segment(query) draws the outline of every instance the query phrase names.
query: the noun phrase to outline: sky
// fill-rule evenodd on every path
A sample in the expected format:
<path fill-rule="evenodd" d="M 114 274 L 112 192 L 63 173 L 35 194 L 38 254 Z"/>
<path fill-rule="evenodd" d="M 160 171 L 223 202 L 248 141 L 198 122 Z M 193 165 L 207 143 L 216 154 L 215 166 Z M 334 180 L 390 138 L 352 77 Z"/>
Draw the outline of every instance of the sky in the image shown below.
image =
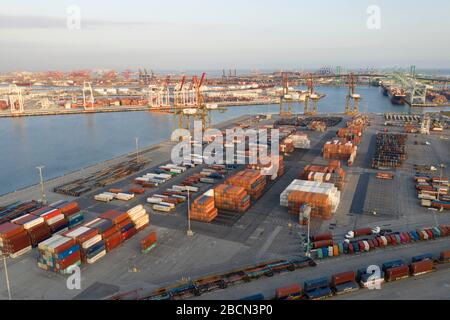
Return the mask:
<path fill-rule="evenodd" d="M 337 65 L 349 68 L 368 67 L 372 68 L 416 66 L 420 68 L 450 68 L 450 0 L 421 1 L 411 0 L 386 1 L 382 0 L 319 0 L 313 1 L 291 0 L 188 0 L 167 0 L 163 1 L 147 0 L 98 0 L 94 1 L 74 0 L 0 1 L 0 71 L 28 70 L 33 71 L 90 69 L 97 68 L 122 70 L 142 67 L 159 70 L 263 69 L 303 69 Z M 367 9 L 374 4 L 379 10 L 379 20 L 376 12 Z M 379 25 L 379 29 L 367 28 L 368 19 L 372 26 Z M 80 19 L 76 20 L 78 11 Z"/>

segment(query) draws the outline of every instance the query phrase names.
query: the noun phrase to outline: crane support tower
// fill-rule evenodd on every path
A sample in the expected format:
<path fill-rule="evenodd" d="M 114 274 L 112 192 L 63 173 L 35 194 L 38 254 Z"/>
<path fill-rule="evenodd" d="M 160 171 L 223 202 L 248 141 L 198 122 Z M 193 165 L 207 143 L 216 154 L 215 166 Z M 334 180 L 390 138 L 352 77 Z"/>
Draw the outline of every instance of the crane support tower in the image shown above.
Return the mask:
<path fill-rule="evenodd" d="M 24 99 L 22 95 L 22 90 L 14 84 L 11 84 L 8 89 L 8 98 L 11 111 L 12 114 L 19 114 L 19 115 L 24 113 Z"/>
<path fill-rule="evenodd" d="M 307 82 L 307 88 L 308 86 L 306 97 L 305 95 L 304 110 L 304 114 L 307 115 L 316 115 L 318 112 L 318 103 L 319 97 L 314 91 L 314 85 L 313 78 L 312 74 L 309 74 Z M 310 98 L 313 103 L 313 106 L 311 110 L 309 107 L 309 102 Z"/>
<path fill-rule="evenodd" d="M 83 106 L 85 111 L 88 110 L 93 110 L 94 108 L 94 99 L 92 87 L 90 82 L 88 82 L 84 81 L 83 86 L 83 91 L 82 89 L 83 97 Z M 87 96 L 86 94 L 87 92 Z M 90 107 L 89 105 L 90 103 Z"/>
<path fill-rule="evenodd" d="M 349 90 L 348 94 L 346 98 L 346 102 L 345 113 L 348 115 L 354 115 L 359 113 L 359 101 L 362 97 L 360 95 L 356 93 L 355 86 L 355 77 L 353 73 L 351 73 L 348 77 L 348 86 Z"/>
<path fill-rule="evenodd" d="M 290 101 L 286 101 L 286 97 L 288 96 L 289 92 L 289 81 L 288 74 L 284 72 L 282 72 L 282 93 L 280 96 L 280 111 L 279 113 L 281 117 L 290 117 L 293 115 L 293 111 L 292 104 Z M 287 105 L 287 110 L 285 110 L 284 106 L 285 102 Z"/>

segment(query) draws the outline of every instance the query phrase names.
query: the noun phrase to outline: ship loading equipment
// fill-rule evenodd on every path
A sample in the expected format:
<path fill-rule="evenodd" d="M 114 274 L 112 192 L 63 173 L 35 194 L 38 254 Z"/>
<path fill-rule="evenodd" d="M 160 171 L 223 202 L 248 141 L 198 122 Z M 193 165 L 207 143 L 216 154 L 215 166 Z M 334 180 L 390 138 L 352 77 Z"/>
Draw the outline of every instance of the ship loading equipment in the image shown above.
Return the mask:
<path fill-rule="evenodd" d="M 318 94 L 314 92 L 314 84 L 312 74 L 310 74 L 308 78 L 307 83 L 308 91 L 305 97 L 304 108 L 304 114 L 306 115 L 313 116 L 317 114 L 318 112 L 318 102 L 319 98 Z M 313 102 L 313 106 L 311 110 L 309 107 L 309 98 Z"/>
<path fill-rule="evenodd" d="M 361 98 L 360 94 L 357 94 L 355 88 L 356 87 L 355 82 L 355 77 L 353 73 L 351 73 L 348 77 L 348 85 L 349 91 L 346 100 L 345 113 L 348 115 L 355 115 L 359 113 L 359 101 Z"/>
<path fill-rule="evenodd" d="M 289 93 L 289 81 L 288 74 L 284 72 L 282 74 L 282 94 L 280 97 L 280 117 L 291 117 L 293 114 L 293 110 L 292 103 L 286 99 L 286 97 Z M 287 110 L 285 110 L 284 105 L 287 104 Z"/>
<path fill-rule="evenodd" d="M 205 81 L 206 77 L 206 73 L 203 73 L 200 79 L 196 76 L 193 76 L 192 80 L 188 89 L 185 89 L 186 81 L 186 77 L 183 76 L 179 85 L 174 89 L 173 96 L 174 104 L 170 111 L 178 118 L 178 124 L 180 129 L 185 128 L 190 131 L 192 119 L 202 121 L 202 130 L 210 128 L 212 123 L 211 116 L 211 111 L 216 110 L 223 112 L 227 110 L 226 108 L 220 107 L 214 104 L 206 104 L 202 93 L 201 88 Z"/>

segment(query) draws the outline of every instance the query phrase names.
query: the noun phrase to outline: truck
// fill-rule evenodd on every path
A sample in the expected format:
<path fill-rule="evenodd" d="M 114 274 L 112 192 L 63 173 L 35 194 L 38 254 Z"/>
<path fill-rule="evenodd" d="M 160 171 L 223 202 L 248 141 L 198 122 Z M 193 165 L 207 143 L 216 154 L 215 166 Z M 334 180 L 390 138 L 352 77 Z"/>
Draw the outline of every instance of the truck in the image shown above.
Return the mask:
<path fill-rule="evenodd" d="M 290 298 L 298 298 L 302 296 L 303 292 L 301 285 L 297 284 L 294 284 L 289 286 L 276 289 L 276 296 L 275 296 L 277 300 L 284 300 Z"/>
<path fill-rule="evenodd" d="M 351 271 L 347 272 L 346 272 L 335 274 L 333 275 L 331 279 L 331 286 L 333 290 L 337 295 L 341 294 L 358 290 L 359 288 L 358 284 L 356 282 L 356 276 L 355 272 Z"/>
<path fill-rule="evenodd" d="M 402 265 L 394 267 L 393 267 L 386 269 L 386 281 L 391 282 L 391 281 L 395 281 L 409 277 L 409 267 L 406 265 Z"/>
<path fill-rule="evenodd" d="M 412 276 L 418 276 L 424 274 L 429 273 L 434 271 L 434 264 L 433 260 L 429 259 L 425 259 L 420 261 L 414 262 L 410 265 L 410 271 Z"/>

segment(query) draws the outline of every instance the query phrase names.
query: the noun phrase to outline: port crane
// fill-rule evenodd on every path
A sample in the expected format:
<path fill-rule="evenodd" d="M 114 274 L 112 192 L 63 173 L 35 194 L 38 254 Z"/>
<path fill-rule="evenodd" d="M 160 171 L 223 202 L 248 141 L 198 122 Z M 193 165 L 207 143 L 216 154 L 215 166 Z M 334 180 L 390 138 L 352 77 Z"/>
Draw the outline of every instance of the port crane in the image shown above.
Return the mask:
<path fill-rule="evenodd" d="M 84 81 L 83 86 L 82 92 L 83 96 L 83 107 L 85 111 L 94 109 L 94 99 L 92 87 L 90 82 Z M 90 104 L 90 107 L 87 105 Z"/>
<path fill-rule="evenodd" d="M 289 81 L 288 74 L 284 72 L 282 72 L 282 93 L 280 97 L 280 109 L 279 113 L 281 117 L 291 117 L 293 113 L 293 110 L 291 102 L 287 101 L 287 105 L 288 107 L 286 111 L 284 108 L 284 102 L 286 99 L 286 97 L 289 93 Z"/>
<path fill-rule="evenodd" d="M 345 113 L 348 115 L 355 115 L 359 113 L 359 101 L 362 97 L 360 95 L 356 93 L 355 86 L 355 77 L 353 73 L 351 73 L 348 77 L 348 89 L 349 89 L 347 97 L 346 95 L 346 100 Z"/>
<path fill-rule="evenodd" d="M 318 103 L 319 97 L 314 91 L 314 84 L 312 74 L 309 74 L 309 77 L 307 81 L 307 88 L 308 86 L 306 97 L 305 95 L 304 110 L 304 114 L 307 115 L 316 115 L 318 111 Z M 311 99 L 313 103 L 313 107 L 311 111 L 309 108 L 309 99 Z"/>
<path fill-rule="evenodd" d="M 24 113 L 24 98 L 22 94 L 22 90 L 16 84 L 12 84 L 8 86 L 10 87 L 4 88 L 0 88 L 0 94 L 4 94 L 4 98 L 0 100 L 1 100 L 5 101 L 7 105 L 9 105 L 11 113 L 14 114 L 19 115 L 23 113 Z"/>

